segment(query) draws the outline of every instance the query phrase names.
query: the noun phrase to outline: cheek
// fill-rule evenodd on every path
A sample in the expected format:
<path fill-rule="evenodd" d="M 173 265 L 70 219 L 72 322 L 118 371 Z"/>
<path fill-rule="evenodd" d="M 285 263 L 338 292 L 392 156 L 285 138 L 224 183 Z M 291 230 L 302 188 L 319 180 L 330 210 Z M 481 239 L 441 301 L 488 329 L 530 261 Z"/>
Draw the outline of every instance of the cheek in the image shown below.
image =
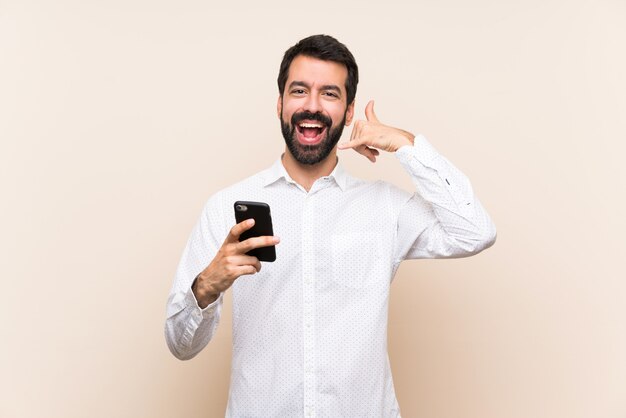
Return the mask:
<path fill-rule="evenodd" d="M 283 103 L 282 110 L 283 119 L 287 121 L 291 120 L 291 118 L 293 114 L 293 113 L 298 109 L 294 108 L 293 103 Z"/>
<path fill-rule="evenodd" d="M 346 115 L 346 108 L 343 106 L 337 106 L 332 109 L 332 113 L 330 113 L 330 115 L 333 121 L 333 125 L 339 125 L 343 120 Z"/>

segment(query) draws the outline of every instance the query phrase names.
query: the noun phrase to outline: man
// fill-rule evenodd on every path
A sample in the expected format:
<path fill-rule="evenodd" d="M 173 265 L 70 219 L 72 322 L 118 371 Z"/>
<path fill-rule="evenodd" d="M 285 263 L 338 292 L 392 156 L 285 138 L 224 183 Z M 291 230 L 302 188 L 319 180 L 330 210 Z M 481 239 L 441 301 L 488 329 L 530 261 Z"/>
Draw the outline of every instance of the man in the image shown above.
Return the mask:
<path fill-rule="evenodd" d="M 284 54 L 278 78 L 279 94 L 277 110 L 287 151 L 269 168 L 210 197 L 184 251 L 167 305 L 166 338 L 171 352 L 180 359 L 191 359 L 209 342 L 218 325 L 224 292 L 231 287 L 233 302 L 233 355 L 227 417 L 399 417 L 399 413 L 386 350 L 388 301 L 391 281 L 402 259 L 471 256 L 492 245 L 496 235 L 493 223 L 474 195 L 469 180 L 434 149 L 424 138 L 379 122 L 371 101 L 365 109 L 366 119 L 355 123 L 349 142 L 337 145 L 344 127 L 352 124 L 358 69 L 350 50 L 330 36 L 318 35 L 301 40 Z M 374 162 L 381 149 L 395 154 L 416 185 L 416 193 L 410 194 L 384 182 L 369 182 L 350 177 L 338 163 L 337 149 L 352 148 Z M 238 242 L 239 235 L 253 225 L 248 221 L 234 225 L 233 203 L 238 200 L 267 202 L 271 207 L 274 229 L 279 237 L 257 237 Z M 262 264 L 254 257 L 245 255 L 250 249 L 276 244 L 277 261 Z"/>

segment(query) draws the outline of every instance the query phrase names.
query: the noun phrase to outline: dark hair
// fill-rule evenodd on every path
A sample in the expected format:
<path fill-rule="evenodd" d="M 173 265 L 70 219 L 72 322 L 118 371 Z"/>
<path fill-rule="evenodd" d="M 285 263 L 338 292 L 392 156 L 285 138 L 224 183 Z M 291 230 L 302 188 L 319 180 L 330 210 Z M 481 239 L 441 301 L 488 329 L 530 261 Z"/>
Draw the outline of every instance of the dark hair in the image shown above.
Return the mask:
<path fill-rule="evenodd" d="M 314 35 L 303 39 L 286 51 L 282 60 L 277 81 L 280 95 L 283 96 L 285 86 L 288 76 L 289 68 L 294 58 L 300 55 L 306 56 L 326 61 L 332 61 L 343 65 L 347 68 L 348 74 L 345 85 L 347 96 L 347 103 L 351 104 L 355 97 L 358 81 L 358 67 L 352 54 L 346 46 L 333 37 L 326 35 Z"/>

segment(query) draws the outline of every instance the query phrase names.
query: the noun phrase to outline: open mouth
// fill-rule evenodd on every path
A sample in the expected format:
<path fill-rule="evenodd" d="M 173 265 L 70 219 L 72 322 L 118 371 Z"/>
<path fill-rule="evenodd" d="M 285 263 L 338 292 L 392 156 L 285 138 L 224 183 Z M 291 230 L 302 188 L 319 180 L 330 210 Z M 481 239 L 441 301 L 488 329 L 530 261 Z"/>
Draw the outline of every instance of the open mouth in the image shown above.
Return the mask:
<path fill-rule="evenodd" d="M 326 131 L 326 125 L 320 122 L 316 121 L 300 121 L 296 126 L 297 135 L 296 135 L 299 142 L 305 145 L 314 145 L 322 141 L 323 138 Z"/>

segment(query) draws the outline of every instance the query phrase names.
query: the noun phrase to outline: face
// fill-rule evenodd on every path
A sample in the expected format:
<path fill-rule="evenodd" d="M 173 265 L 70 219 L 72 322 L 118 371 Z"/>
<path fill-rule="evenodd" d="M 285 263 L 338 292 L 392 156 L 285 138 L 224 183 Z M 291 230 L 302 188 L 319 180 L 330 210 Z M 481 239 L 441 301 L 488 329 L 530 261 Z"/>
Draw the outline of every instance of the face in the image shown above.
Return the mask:
<path fill-rule="evenodd" d="M 340 138 L 344 127 L 351 123 L 353 115 L 354 103 L 347 104 L 345 85 L 347 77 L 347 68 L 341 64 L 300 55 L 295 58 L 290 65 L 288 78 L 285 87 L 283 96 L 278 99 L 278 114 L 281 121 L 281 129 L 289 151 L 298 162 L 309 165 L 319 163 L 329 156 Z"/>

